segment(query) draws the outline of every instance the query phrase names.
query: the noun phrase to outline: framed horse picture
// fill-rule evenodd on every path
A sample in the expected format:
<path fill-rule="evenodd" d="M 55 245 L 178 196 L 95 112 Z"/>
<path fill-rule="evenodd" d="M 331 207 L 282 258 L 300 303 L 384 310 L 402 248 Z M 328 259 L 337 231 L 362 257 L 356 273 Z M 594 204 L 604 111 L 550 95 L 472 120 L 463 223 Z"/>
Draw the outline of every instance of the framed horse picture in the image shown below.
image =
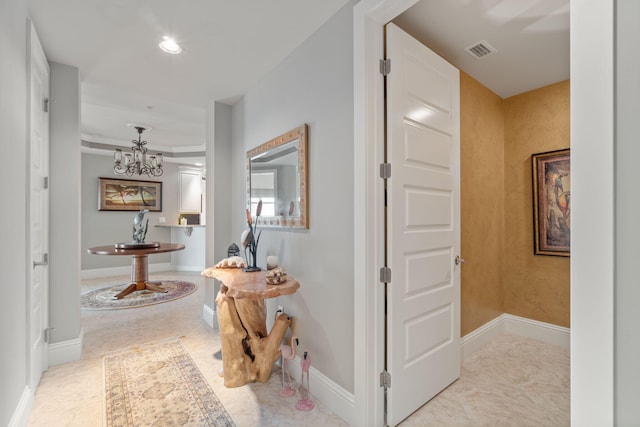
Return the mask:
<path fill-rule="evenodd" d="M 534 248 L 534 255 L 570 256 L 571 195 L 570 180 L 570 149 L 564 149 L 550 152 L 532 154 L 533 185 Z"/>

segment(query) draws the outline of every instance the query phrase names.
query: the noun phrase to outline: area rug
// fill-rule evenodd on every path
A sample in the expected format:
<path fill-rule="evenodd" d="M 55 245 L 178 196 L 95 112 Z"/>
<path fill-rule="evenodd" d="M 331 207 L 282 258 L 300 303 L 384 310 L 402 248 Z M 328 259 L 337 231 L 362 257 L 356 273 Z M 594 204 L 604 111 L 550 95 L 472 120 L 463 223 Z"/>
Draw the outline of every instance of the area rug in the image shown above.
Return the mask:
<path fill-rule="evenodd" d="M 118 427 L 123 426 L 199 426 L 234 427 L 235 424 L 180 341 L 177 339 L 168 341 L 135 346 L 123 352 L 105 356 L 103 360 L 105 391 L 105 405 L 106 426 Z"/>
<path fill-rule="evenodd" d="M 118 300 L 113 297 L 128 286 L 128 284 L 124 284 L 106 287 L 86 292 L 81 295 L 81 307 L 84 309 L 91 309 L 102 310 L 132 308 L 167 302 L 173 300 L 186 296 L 194 292 L 197 288 L 194 283 L 182 281 L 165 281 L 157 282 L 153 281 L 169 292 L 164 293 L 147 290 L 135 291 Z"/>

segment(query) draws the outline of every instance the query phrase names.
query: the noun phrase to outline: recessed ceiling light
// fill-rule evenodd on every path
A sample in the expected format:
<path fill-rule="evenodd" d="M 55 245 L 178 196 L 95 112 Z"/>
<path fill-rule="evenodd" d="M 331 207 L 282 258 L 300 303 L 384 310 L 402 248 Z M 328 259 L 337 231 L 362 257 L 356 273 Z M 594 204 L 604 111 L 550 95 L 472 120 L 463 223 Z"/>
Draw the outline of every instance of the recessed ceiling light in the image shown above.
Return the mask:
<path fill-rule="evenodd" d="M 164 51 L 171 54 L 178 54 L 182 52 L 182 48 L 178 45 L 174 39 L 168 36 L 164 36 L 163 41 L 159 43 L 159 47 Z"/>
<path fill-rule="evenodd" d="M 199 167 L 204 165 L 202 164 L 204 163 L 197 162 L 195 163 L 194 164 L 194 165 Z"/>

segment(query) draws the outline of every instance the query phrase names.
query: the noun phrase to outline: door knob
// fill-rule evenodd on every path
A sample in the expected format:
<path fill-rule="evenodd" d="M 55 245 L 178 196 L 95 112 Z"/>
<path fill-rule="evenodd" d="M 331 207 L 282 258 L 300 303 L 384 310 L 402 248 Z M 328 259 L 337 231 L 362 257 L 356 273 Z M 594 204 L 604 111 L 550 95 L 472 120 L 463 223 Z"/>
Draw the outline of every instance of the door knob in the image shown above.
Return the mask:
<path fill-rule="evenodd" d="M 465 260 L 459 256 L 456 256 L 455 260 L 455 264 L 458 265 L 459 265 L 465 262 Z"/>

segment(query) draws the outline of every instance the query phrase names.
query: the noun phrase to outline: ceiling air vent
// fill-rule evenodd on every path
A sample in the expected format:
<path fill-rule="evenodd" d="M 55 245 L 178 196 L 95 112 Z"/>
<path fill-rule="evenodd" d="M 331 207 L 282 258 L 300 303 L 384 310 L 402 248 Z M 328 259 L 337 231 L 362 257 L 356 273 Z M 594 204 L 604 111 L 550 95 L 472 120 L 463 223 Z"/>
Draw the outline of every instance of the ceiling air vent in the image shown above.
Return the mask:
<path fill-rule="evenodd" d="M 481 40 L 464 49 L 470 55 L 477 59 L 483 58 L 497 52 L 495 48 L 485 41 Z"/>

